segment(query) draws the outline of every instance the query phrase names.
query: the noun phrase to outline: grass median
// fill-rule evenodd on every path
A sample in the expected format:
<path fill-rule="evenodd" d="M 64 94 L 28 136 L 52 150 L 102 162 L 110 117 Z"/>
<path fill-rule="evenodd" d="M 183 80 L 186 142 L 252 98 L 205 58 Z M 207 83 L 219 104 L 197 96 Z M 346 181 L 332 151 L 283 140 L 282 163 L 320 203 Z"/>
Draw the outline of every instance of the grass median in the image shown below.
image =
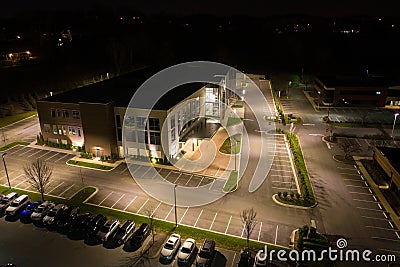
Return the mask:
<path fill-rule="evenodd" d="M 8 116 L 5 117 L 0 120 L 0 128 L 11 124 L 27 118 L 34 115 L 37 115 L 37 111 L 29 111 L 31 112 L 27 112 L 19 114 Z"/>
<path fill-rule="evenodd" d="M 102 170 L 109 170 L 113 169 L 113 167 L 99 164 L 87 162 L 74 160 L 71 160 L 67 161 L 68 164 L 78 166 L 90 168 Z"/>
<path fill-rule="evenodd" d="M 31 144 L 27 142 L 17 141 L 18 142 L 13 142 L 9 144 L 7 144 L 7 145 L 0 148 L 0 151 L 4 151 L 9 149 L 13 147 L 18 145 L 22 145 L 25 146 Z"/>
<path fill-rule="evenodd" d="M 237 187 L 238 180 L 237 182 L 238 174 L 238 172 L 236 171 L 232 171 L 224 186 L 223 189 L 224 192 L 227 193 L 234 191 Z"/>

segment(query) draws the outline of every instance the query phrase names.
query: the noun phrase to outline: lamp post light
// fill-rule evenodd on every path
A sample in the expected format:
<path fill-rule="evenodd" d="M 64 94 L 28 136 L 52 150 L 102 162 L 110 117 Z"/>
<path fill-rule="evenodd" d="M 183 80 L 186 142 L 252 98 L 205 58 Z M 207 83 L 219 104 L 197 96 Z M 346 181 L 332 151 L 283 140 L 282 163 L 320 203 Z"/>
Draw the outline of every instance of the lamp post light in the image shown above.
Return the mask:
<path fill-rule="evenodd" d="M 7 179 L 9 187 L 11 190 L 11 186 L 8 173 L 6 165 L 4 156 L 8 153 L 4 153 L 2 154 L 2 158 L 4 166 L 4 167 L 6 174 Z"/>
<path fill-rule="evenodd" d="M 392 133 L 391 135 L 393 140 L 394 140 L 394 130 L 397 117 L 399 114 L 400 113 L 395 113 L 394 116 L 394 120 L 393 124 Z"/>
<path fill-rule="evenodd" d="M 175 219 L 175 227 L 179 226 L 178 225 L 177 220 L 177 212 L 176 197 L 176 190 L 177 184 L 175 184 L 174 187 L 174 203 Z"/>

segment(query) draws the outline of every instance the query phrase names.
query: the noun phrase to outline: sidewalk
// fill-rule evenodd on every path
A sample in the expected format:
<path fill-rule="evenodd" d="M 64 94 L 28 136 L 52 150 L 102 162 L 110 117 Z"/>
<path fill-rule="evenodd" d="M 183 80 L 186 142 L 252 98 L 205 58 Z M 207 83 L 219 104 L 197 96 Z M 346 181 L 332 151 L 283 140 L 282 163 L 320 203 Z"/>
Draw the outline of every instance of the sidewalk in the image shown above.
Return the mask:
<path fill-rule="evenodd" d="M 45 150 L 61 153 L 64 153 L 74 155 L 80 155 L 80 152 L 75 151 L 67 149 L 63 149 L 59 148 L 51 147 L 44 145 L 37 145 L 36 140 L 29 144 L 28 147 L 30 147 Z"/>

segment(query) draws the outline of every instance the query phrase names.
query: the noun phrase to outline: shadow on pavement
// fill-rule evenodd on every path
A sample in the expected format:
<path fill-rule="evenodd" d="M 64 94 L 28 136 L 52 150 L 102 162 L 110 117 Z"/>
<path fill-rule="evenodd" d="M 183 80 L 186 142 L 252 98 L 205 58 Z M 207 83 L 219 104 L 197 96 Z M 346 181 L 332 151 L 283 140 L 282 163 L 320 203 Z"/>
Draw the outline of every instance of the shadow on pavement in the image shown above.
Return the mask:
<path fill-rule="evenodd" d="M 216 251 L 216 255 L 215 253 L 214 259 L 211 266 L 214 267 L 225 267 L 226 265 L 227 260 L 225 256 L 221 253 L 218 251 Z"/>

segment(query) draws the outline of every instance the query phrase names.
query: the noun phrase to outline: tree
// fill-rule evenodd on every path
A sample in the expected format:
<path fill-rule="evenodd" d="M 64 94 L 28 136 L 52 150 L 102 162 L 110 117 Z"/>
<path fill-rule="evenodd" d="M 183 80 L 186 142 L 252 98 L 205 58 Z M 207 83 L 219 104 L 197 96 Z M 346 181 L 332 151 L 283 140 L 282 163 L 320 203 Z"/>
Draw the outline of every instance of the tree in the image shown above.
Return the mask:
<path fill-rule="evenodd" d="M 52 167 L 48 166 L 45 161 L 43 161 L 39 159 L 37 159 L 37 160 L 28 165 L 24 166 L 24 172 L 28 179 L 28 183 L 37 191 L 41 194 L 42 198 L 43 202 L 44 200 L 44 195 L 49 187 L 52 175 Z"/>
<path fill-rule="evenodd" d="M 339 145 L 339 147 L 344 153 L 344 157 L 345 159 L 349 159 L 350 155 L 353 153 L 358 152 L 361 150 L 359 146 L 352 140 L 348 138 L 342 138 L 338 145 Z"/>
<path fill-rule="evenodd" d="M 251 209 L 245 209 L 241 211 L 240 216 L 242 222 L 244 226 L 244 231 L 246 236 L 247 244 L 248 250 L 249 248 L 249 239 L 252 232 L 257 223 L 256 219 L 257 213 L 258 212 L 255 212 L 253 208 L 249 208 Z"/>
<path fill-rule="evenodd" d="M 153 245 L 155 241 L 154 228 L 154 224 L 155 208 L 153 205 L 150 205 L 146 210 L 146 214 L 148 217 L 150 226 L 152 233 L 152 245 Z"/>

